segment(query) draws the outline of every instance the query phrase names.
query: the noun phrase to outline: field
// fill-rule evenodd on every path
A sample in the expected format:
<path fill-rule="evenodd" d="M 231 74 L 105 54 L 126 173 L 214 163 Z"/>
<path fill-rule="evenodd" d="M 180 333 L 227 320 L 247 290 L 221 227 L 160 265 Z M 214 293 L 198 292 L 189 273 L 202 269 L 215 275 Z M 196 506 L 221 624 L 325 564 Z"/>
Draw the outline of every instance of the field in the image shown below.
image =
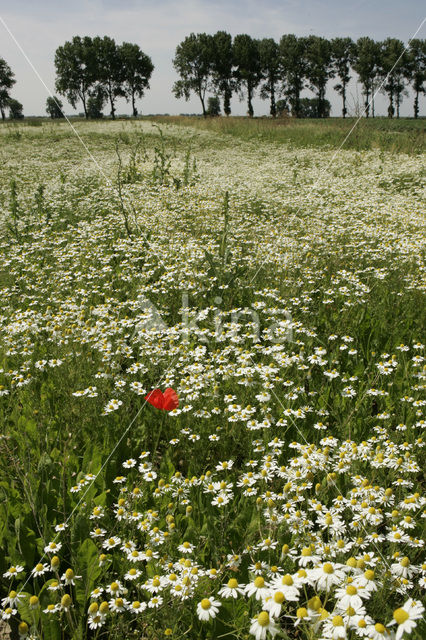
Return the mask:
<path fill-rule="evenodd" d="M 0 126 L 0 305 L 0 595 L 4 636 L 50 640 L 98 638 L 112 640 L 294 638 L 320 639 L 424 637 L 422 596 L 426 583 L 424 551 L 424 321 L 425 255 L 423 122 L 365 123 L 338 149 L 352 123 L 282 123 L 164 118 L 106 122 L 51 123 L 47 121 Z"/>

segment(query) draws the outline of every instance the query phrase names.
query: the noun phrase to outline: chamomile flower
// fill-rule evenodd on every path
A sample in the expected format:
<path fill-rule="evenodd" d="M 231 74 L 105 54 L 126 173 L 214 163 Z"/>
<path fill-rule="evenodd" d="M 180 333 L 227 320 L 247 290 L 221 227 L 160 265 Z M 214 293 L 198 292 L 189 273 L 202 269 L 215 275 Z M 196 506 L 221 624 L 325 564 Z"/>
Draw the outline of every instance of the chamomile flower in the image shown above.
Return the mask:
<path fill-rule="evenodd" d="M 104 625 L 106 618 L 107 617 L 99 613 L 96 613 L 96 614 L 88 616 L 87 623 L 90 629 L 94 630 L 100 628 Z"/>
<path fill-rule="evenodd" d="M 405 603 L 401 608 L 394 610 L 393 615 L 393 619 L 388 626 L 396 624 L 398 625 L 394 640 L 399 640 L 406 633 L 410 634 L 417 625 L 416 621 L 422 619 L 425 608 L 421 603 L 410 598 Z"/>
<path fill-rule="evenodd" d="M 367 629 L 368 633 L 368 637 L 372 640 L 386 640 L 391 638 L 391 634 L 387 628 L 381 623 L 376 623 L 373 625 L 372 623 Z"/>
<path fill-rule="evenodd" d="M 328 591 L 333 586 L 343 582 L 345 575 L 345 571 L 343 570 L 343 566 L 337 563 L 326 562 L 319 567 L 312 570 L 310 575 L 315 582 L 317 590 L 323 590 Z"/>
<path fill-rule="evenodd" d="M 44 552 L 47 554 L 55 553 L 59 552 L 62 546 L 62 543 L 53 541 L 48 543 L 49 544 L 44 547 Z"/>
<path fill-rule="evenodd" d="M 24 571 L 24 567 L 20 565 L 15 565 L 17 566 L 11 566 L 3 575 L 3 577 L 8 578 L 13 578 L 17 577 L 20 573 Z"/>
<path fill-rule="evenodd" d="M 0 611 L 1 619 L 5 621 L 10 619 L 11 617 L 16 615 L 17 611 L 17 610 L 10 607 L 6 607 L 3 611 Z"/>
<path fill-rule="evenodd" d="M 128 604 L 127 608 L 129 612 L 135 615 L 139 615 L 144 612 L 147 607 L 147 605 L 145 602 L 141 602 L 137 600 L 134 601 Z"/>
<path fill-rule="evenodd" d="M 219 590 L 218 595 L 224 598 L 232 598 L 236 599 L 240 595 L 244 595 L 244 586 L 239 586 L 238 582 L 235 578 L 231 578 L 226 585 L 225 585 Z"/>
<path fill-rule="evenodd" d="M 254 636 L 256 640 L 265 640 L 268 633 L 273 637 L 279 632 L 279 630 L 274 621 L 266 610 L 262 610 L 256 617 L 252 618 L 249 633 Z"/>
<path fill-rule="evenodd" d="M 50 566 L 46 563 L 39 563 L 32 569 L 31 573 L 33 577 L 38 577 L 42 575 L 50 570 Z"/>
<path fill-rule="evenodd" d="M 245 592 L 248 597 L 255 595 L 256 600 L 260 600 L 265 598 L 268 594 L 269 590 L 269 585 L 265 581 L 265 579 L 261 576 L 257 576 L 252 582 L 248 583 L 245 587 Z"/>
<path fill-rule="evenodd" d="M 109 607 L 112 612 L 116 612 L 121 613 L 128 609 L 129 603 L 126 599 L 121 597 L 116 597 L 118 598 L 112 598 L 109 602 Z"/>
<path fill-rule="evenodd" d="M 213 618 L 215 618 L 218 612 L 221 605 L 220 601 L 218 601 L 212 598 L 203 598 L 197 605 L 197 613 L 199 620 L 203 621 L 207 621 Z"/>

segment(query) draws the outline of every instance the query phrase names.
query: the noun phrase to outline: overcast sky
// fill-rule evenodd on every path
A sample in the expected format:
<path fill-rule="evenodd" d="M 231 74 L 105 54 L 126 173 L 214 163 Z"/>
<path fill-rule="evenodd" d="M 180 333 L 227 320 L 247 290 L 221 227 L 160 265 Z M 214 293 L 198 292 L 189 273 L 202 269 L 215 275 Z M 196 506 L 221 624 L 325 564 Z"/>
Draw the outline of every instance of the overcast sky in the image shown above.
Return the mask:
<path fill-rule="evenodd" d="M 120 43 L 124 41 L 137 43 L 151 57 L 155 67 L 151 81 L 151 89 L 138 105 L 139 111 L 145 114 L 156 113 L 199 113 L 201 108 L 198 98 L 194 97 L 189 102 L 175 99 L 171 92 L 172 85 L 177 78 L 172 63 L 176 46 L 191 32 L 214 32 L 224 29 L 232 34 L 247 33 L 256 38 L 273 37 L 277 40 L 285 33 L 293 33 L 299 36 L 313 34 L 327 37 L 350 36 L 355 40 L 361 36 L 368 36 L 380 41 L 390 36 L 408 42 L 424 19 L 424 3 L 420 0 L 345 0 L 221 0 L 66 0 L 0 0 L 0 15 L 50 90 L 54 91 L 55 72 L 54 55 L 56 48 L 75 35 L 108 35 Z M 23 104 L 25 115 L 44 115 L 47 91 L 1 22 L 0 23 L 0 56 L 8 62 L 17 77 L 12 93 Z M 326 95 L 332 104 L 332 115 L 341 115 L 341 102 L 339 96 L 332 90 L 333 80 Z M 361 101 L 360 88 L 352 81 L 348 98 L 349 109 L 353 109 L 357 101 Z M 255 115 L 268 114 L 268 103 L 257 99 L 254 103 Z M 246 104 L 234 98 L 232 104 L 233 114 L 242 115 L 246 113 Z M 403 101 L 401 115 L 413 115 L 411 95 Z M 386 99 L 381 96 L 376 99 L 376 112 L 386 114 Z M 117 113 L 131 113 L 130 106 L 122 98 L 117 105 Z M 426 99 L 421 98 L 421 114 L 426 115 Z M 417 37 L 426 38 L 426 22 Z M 73 113 L 73 109 L 64 101 L 66 113 Z"/>

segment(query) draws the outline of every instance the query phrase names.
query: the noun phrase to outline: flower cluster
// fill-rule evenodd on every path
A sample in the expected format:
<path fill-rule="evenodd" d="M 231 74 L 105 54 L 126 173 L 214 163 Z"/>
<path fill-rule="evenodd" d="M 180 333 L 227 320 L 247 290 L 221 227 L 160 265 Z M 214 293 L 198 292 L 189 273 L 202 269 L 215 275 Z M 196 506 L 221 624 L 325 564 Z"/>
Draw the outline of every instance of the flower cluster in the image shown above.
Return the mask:
<path fill-rule="evenodd" d="M 425 280 L 420 194 L 415 185 L 390 199 L 393 176 L 417 175 L 422 159 L 374 153 L 340 152 L 333 160 L 333 182 L 327 179 L 332 152 L 276 147 L 187 130 L 187 136 L 197 136 L 198 181 L 172 187 L 152 182 L 157 131 L 148 122 L 136 122 L 130 135 L 147 135 L 146 155 L 138 159 L 136 179 L 120 184 L 122 201 L 92 169 L 64 152 L 66 136 L 48 152 L 33 131 L 15 143 L 29 159 L 24 167 L 10 150 L 0 172 L 15 171 L 22 185 L 16 228 L 5 219 L 0 253 L 1 337 L 0 399 L 5 432 L 0 437 L 1 487 L 7 494 L 5 566 L 1 616 L 5 623 L 17 618 L 21 637 L 43 638 L 44 624 L 71 636 L 85 624 L 87 635 L 205 637 L 248 636 L 261 640 L 278 635 L 324 639 L 398 639 L 418 628 L 426 579 L 422 525 L 425 501 L 422 491 L 425 360 L 417 317 Z M 122 136 L 122 123 L 81 123 L 83 133 L 92 137 L 105 173 L 115 179 L 115 135 Z M 33 173 L 47 183 L 42 208 L 34 206 Z M 165 140 L 177 146 L 188 143 L 179 127 L 166 127 Z M 176 155 L 169 162 L 179 176 L 189 169 Z M 10 196 L 0 182 L 2 203 Z"/>

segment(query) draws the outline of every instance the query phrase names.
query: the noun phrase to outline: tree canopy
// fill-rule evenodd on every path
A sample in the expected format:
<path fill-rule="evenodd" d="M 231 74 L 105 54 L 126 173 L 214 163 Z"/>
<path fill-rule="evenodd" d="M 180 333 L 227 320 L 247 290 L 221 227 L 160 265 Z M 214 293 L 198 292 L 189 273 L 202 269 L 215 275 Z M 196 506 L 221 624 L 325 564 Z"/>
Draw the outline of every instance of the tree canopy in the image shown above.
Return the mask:
<path fill-rule="evenodd" d="M 213 37 L 204 33 L 195 34 L 191 33 L 185 40 L 178 45 L 173 62 L 174 67 L 181 78 L 173 84 L 173 94 L 178 98 L 184 97 L 188 101 L 192 91 L 199 97 L 201 102 L 203 115 L 207 115 L 205 100 L 206 93 L 211 83 L 211 75 L 213 71 L 214 43 Z"/>
<path fill-rule="evenodd" d="M 88 102 L 91 97 L 91 114 L 96 112 L 101 113 L 104 103 L 109 102 L 111 117 L 115 119 L 116 109 L 116 101 L 118 97 L 125 97 L 127 101 L 131 100 L 132 104 L 133 115 L 137 115 L 136 98 L 140 98 L 144 95 L 145 89 L 149 88 L 149 81 L 154 67 L 150 58 L 140 49 L 139 45 L 125 42 L 118 46 L 114 39 L 107 36 L 94 38 L 75 36 L 72 40 L 57 48 L 55 55 L 56 79 L 56 90 L 63 95 L 75 109 L 78 102 L 82 102 L 85 117 L 92 117 L 88 110 Z"/>
<path fill-rule="evenodd" d="M 249 117 L 253 117 L 254 113 L 252 102 L 256 89 L 262 78 L 262 71 L 260 57 L 259 42 L 247 34 L 236 35 L 234 42 L 234 51 L 235 77 L 239 91 L 244 87 L 247 93 L 247 99 L 248 113 Z"/>
<path fill-rule="evenodd" d="M 332 64 L 334 69 L 335 75 L 339 78 L 339 82 L 333 88 L 341 95 L 343 103 L 342 110 L 342 115 L 344 119 L 347 115 L 346 98 L 346 94 L 347 86 L 351 78 L 350 71 L 355 59 L 355 45 L 351 38 L 345 37 L 347 38 L 336 38 L 331 41 L 331 46 Z"/>
<path fill-rule="evenodd" d="M 62 109 L 64 104 L 55 96 L 49 96 L 46 101 L 46 111 L 49 116 L 53 119 L 57 119 L 64 118 L 64 115 Z"/>
<path fill-rule="evenodd" d="M 23 119 L 24 117 L 23 111 L 23 107 L 22 103 L 17 100 L 18 99 L 9 98 L 8 102 L 9 114 L 9 118 L 14 120 L 17 119 Z"/>
<path fill-rule="evenodd" d="M 381 43 L 367 37 L 362 37 L 355 43 L 348 37 L 339 37 L 331 40 L 313 35 L 301 37 L 291 34 L 284 34 L 278 43 L 272 38 L 257 40 L 246 34 L 236 35 L 234 39 L 226 31 L 218 31 L 213 35 L 192 33 L 177 47 L 174 65 L 180 77 L 173 86 L 175 97 L 189 99 L 193 91 L 200 99 L 206 116 L 205 101 L 208 90 L 223 98 L 223 111 L 228 116 L 231 112 L 230 100 L 234 91 L 238 91 L 240 98 L 246 97 L 249 117 L 254 115 L 253 99 L 259 87 L 260 98 L 270 100 L 270 115 L 275 118 L 277 98 L 281 96 L 286 100 L 286 113 L 290 112 L 293 117 L 302 117 L 306 110 L 301 108 L 301 94 L 306 89 L 312 90 L 317 99 L 309 103 L 310 115 L 314 104 L 317 109 L 317 117 L 327 117 L 330 112 L 325 97 L 329 79 L 337 78 L 334 88 L 342 98 L 342 116 L 346 117 L 348 113 L 347 95 L 348 85 L 355 70 L 362 87 L 365 114 L 368 118 L 371 111 L 374 118 L 374 96 L 381 81 L 391 103 L 388 112 L 389 117 L 399 116 L 399 108 L 410 82 L 415 93 L 414 112 L 417 118 L 419 110 L 419 96 L 425 93 L 425 40 L 413 40 L 409 48 L 392 37 Z"/>
<path fill-rule="evenodd" d="M 10 67 L 4 59 L 0 57 L 0 110 L 3 121 L 5 118 L 5 109 L 9 106 L 10 96 L 10 90 L 16 82 L 14 75 Z"/>
<path fill-rule="evenodd" d="M 136 106 L 136 98 L 141 98 L 145 95 L 145 90 L 150 88 L 149 82 L 154 68 L 151 58 L 141 50 L 137 44 L 123 42 L 118 51 L 122 67 L 122 84 L 125 97 L 132 102 L 132 112 L 135 117 L 139 114 Z"/>

